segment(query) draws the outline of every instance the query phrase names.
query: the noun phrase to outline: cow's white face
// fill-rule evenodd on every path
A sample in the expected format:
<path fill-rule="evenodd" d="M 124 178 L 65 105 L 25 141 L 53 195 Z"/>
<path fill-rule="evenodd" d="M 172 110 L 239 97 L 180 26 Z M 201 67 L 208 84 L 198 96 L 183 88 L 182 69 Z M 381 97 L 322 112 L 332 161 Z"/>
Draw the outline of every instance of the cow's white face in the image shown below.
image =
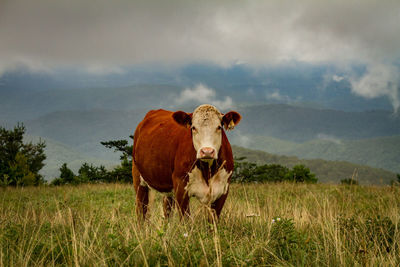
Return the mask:
<path fill-rule="evenodd" d="M 193 144 L 197 154 L 197 158 L 202 160 L 211 162 L 218 158 L 218 154 L 222 141 L 222 136 L 223 126 L 226 129 L 232 129 L 240 121 L 241 117 L 239 113 L 232 111 L 224 115 L 219 112 L 218 109 L 211 105 L 201 105 L 195 109 L 195 110 L 191 115 L 181 111 L 177 111 L 173 115 L 174 120 L 183 126 L 191 128 Z"/>
<path fill-rule="evenodd" d="M 222 139 L 222 115 L 215 107 L 208 105 L 203 105 L 195 109 L 192 116 L 192 121 L 191 126 L 193 145 L 197 153 L 197 159 L 210 160 L 217 159 L 219 148 L 220 150 Z"/>

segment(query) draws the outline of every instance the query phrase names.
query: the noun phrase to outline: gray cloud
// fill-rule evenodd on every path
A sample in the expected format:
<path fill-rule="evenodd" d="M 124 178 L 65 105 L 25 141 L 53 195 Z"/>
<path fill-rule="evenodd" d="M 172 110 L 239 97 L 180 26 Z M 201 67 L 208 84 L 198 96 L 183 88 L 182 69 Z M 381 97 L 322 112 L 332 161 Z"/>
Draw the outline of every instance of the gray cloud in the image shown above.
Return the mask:
<path fill-rule="evenodd" d="M 383 65 L 392 69 L 400 58 L 400 6 L 399 0 L 369 1 L 327 1 L 311 0 L 298 2 L 277 0 L 273 1 L 254 0 L 250 1 L 183 1 L 75 0 L 2 0 L 0 4 L 0 73 L 21 65 L 28 65 L 31 70 L 48 71 L 60 65 L 78 65 L 93 73 L 119 72 L 121 66 L 141 63 L 162 62 L 169 64 L 179 64 L 197 61 L 211 62 L 229 66 L 238 62 L 254 65 L 279 63 L 293 60 L 314 63 L 330 63 L 346 66 L 354 62 L 368 65 L 370 69 Z M 384 89 L 382 94 L 392 98 L 394 94 L 390 90 Z M 360 93 L 355 86 L 353 92 Z"/>
<path fill-rule="evenodd" d="M 272 92 L 266 92 L 265 96 L 267 100 L 272 100 L 279 101 L 285 103 L 290 103 L 291 101 L 290 97 L 289 96 L 280 94 L 279 90 L 277 89 Z"/>
<path fill-rule="evenodd" d="M 41 64 L 87 64 L 120 65 L 146 62 L 169 61 L 177 63 L 198 60 L 212 61 L 222 64 L 230 64 L 239 60 L 250 63 L 266 63 L 294 60 L 312 62 L 356 60 L 361 61 L 398 57 L 400 44 L 399 26 L 400 18 L 400 3 L 396 1 L 302 1 L 301 4 L 289 1 L 154 1 L 62 0 L 58 1 L 46 0 L 13 0 L 0 3 L 0 52 L 3 64 L 15 62 L 21 59 L 41 62 Z"/>
<path fill-rule="evenodd" d="M 381 96 L 388 96 L 393 106 L 395 112 L 397 112 L 400 106 L 399 93 L 399 83 L 400 79 L 399 70 L 397 67 L 391 65 L 379 64 L 373 64 L 368 66 L 366 73 L 361 77 L 350 77 L 350 81 L 352 85 L 352 91 L 357 94 L 367 98 L 373 98 Z"/>
<path fill-rule="evenodd" d="M 216 91 L 201 84 L 197 84 L 194 88 L 187 88 L 182 91 L 179 96 L 176 100 L 177 104 L 182 104 L 186 102 L 191 102 L 203 104 L 211 104 L 215 106 L 222 111 L 226 110 L 233 107 L 233 102 L 232 97 L 226 96 L 224 100 L 218 100 L 216 97 Z"/>

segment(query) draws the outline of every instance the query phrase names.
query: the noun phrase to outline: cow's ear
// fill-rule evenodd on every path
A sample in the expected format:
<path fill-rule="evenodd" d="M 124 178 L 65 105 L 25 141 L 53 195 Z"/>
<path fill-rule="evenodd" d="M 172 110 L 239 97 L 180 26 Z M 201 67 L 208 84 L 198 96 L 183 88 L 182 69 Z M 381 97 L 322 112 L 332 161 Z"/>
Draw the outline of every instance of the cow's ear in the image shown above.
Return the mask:
<path fill-rule="evenodd" d="M 187 128 L 189 128 L 191 127 L 192 115 L 182 111 L 177 111 L 172 114 L 173 119 L 179 124 Z"/>
<path fill-rule="evenodd" d="M 241 119 L 241 115 L 235 111 L 230 111 L 223 116 L 222 120 L 225 130 L 231 130 L 239 123 Z"/>

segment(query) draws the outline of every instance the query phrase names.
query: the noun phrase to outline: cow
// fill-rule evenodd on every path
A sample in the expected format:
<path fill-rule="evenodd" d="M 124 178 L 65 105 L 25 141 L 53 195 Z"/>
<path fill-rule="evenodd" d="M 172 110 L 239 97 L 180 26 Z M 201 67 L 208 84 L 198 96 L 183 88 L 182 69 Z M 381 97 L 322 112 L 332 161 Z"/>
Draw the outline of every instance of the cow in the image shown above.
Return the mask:
<path fill-rule="evenodd" d="M 192 114 L 181 111 L 174 112 L 161 109 L 149 111 L 138 125 L 135 131 L 134 136 L 132 170 L 133 182 L 136 193 L 136 212 L 139 217 L 146 218 L 149 199 L 149 189 L 153 189 L 166 194 L 163 200 L 164 217 L 168 218 L 175 202 L 181 216 L 189 215 L 189 198 L 194 196 L 202 203 L 210 207 L 218 219 L 228 194 L 230 180 L 234 165 L 231 147 L 224 130 L 231 130 L 241 121 L 241 115 L 234 110 L 223 115 L 216 107 L 206 104 L 197 107 Z"/>

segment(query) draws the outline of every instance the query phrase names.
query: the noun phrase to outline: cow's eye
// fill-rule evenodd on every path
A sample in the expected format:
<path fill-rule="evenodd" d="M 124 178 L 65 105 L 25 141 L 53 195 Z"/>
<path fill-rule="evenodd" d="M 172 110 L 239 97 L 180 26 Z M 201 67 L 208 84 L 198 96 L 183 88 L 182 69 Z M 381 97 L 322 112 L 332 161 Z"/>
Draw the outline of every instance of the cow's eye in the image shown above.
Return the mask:
<path fill-rule="evenodd" d="M 193 126 L 191 127 L 192 131 L 196 131 L 196 128 Z"/>
<path fill-rule="evenodd" d="M 222 128 L 223 127 L 219 126 L 218 125 L 217 130 L 221 130 Z"/>

